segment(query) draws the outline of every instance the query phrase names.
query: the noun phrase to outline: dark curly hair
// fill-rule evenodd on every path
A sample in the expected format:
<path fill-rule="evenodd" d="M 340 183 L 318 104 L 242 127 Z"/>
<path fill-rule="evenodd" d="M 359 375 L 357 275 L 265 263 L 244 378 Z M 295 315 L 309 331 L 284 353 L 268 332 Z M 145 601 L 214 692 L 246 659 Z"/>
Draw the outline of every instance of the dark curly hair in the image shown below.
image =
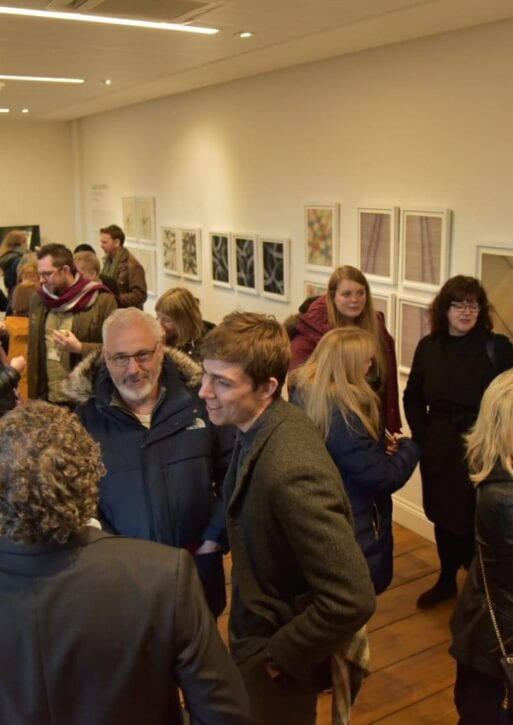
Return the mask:
<path fill-rule="evenodd" d="M 447 314 L 452 302 L 477 302 L 481 308 L 474 328 L 489 331 L 494 327 L 490 315 L 490 306 L 486 292 L 477 278 L 461 275 L 456 275 L 445 282 L 430 306 L 430 312 L 431 332 L 436 335 L 448 335 L 448 321 Z"/>
<path fill-rule="evenodd" d="M 31 401 L 7 413 L 0 421 L 0 534 L 17 543 L 28 545 L 48 543 L 65 543 L 71 535 L 80 531 L 95 514 L 98 500 L 98 482 L 105 472 L 102 462 L 100 446 L 88 434 L 75 415 L 65 408 L 40 401 Z"/>

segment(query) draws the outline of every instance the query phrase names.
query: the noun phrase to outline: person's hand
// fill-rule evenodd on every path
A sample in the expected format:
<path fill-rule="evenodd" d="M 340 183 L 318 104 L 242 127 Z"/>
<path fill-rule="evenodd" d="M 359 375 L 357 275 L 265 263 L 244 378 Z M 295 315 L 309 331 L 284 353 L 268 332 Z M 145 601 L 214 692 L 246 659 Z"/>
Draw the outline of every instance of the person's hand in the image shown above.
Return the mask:
<path fill-rule="evenodd" d="M 209 540 L 205 540 L 198 548 L 194 553 L 196 555 L 207 554 L 217 552 L 222 550 L 222 548 L 217 542 Z"/>
<path fill-rule="evenodd" d="M 74 333 L 69 330 L 53 330 L 53 337 L 57 347 L 68 352 L 77 354 L 81 353 L 82 348 L 82 344 L 74 334 Z"/>
<path fill-rule="evenodd" d="M 19 373 L 22 374 L 26 366 L 26 361 L 24 357 L 22 356 L 18 356 L 13 358 L 12 358 L 9 364 L 12 367 Z"/>
<path fill-rule="evenodd" d="M 394 455 L 399 449 L 399 441 L 404 438 L 408 437 L 401 432 L 397 432 L 393 434 L 386 430 L 385 432 L 386 442 L 387 440 L 385 451 L 387 455 Z"/>

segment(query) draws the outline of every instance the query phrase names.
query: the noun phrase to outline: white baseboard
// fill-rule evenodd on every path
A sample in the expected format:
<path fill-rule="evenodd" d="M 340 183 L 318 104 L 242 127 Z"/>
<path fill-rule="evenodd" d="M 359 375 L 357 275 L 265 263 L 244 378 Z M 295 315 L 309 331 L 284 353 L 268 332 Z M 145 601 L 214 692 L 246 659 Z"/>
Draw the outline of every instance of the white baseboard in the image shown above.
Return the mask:
<path fill-rule="evenodd" d="M 426 517 L 424 513 L 423 508 L 403 498 L 396 493 L 393 497 L 394 502 L 393 515 L 393 520 L 399 524 L 411 530 L 429 540 L 434 542 L 434 530 L 433 525 Z"/>

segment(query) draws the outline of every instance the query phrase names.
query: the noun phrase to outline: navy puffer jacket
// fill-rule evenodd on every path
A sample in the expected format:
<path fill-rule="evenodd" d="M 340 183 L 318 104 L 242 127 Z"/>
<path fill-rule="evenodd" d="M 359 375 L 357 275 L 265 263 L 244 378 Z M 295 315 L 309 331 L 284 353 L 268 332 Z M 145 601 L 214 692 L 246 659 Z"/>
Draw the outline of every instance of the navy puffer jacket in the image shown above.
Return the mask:
<path fill-rule="evenodd" d="M 398 452 L 387 456 L 383 439 L 376 441 L 369 435 L 358 416 L 349 413 L 346 421 L 338 408 L 333 414 L 326 446 L 341 474 L 351 505 L 355 523 L 356 537 L 367 561 L 376 593 L 380 593 L 388 587 L 392 579 L 393 572 L 392 501 L 391 494 L 405 485 L 413 472 L 420 456 L 420 450 L 416 443 L 407 438 L 400 439 Z"/>

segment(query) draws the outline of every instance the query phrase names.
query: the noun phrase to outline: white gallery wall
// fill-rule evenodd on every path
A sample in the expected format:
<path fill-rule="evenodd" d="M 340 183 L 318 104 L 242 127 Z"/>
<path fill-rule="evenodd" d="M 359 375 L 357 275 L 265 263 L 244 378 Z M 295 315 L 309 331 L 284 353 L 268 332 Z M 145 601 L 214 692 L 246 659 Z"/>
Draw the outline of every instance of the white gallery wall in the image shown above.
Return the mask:
<path fill-rule="evenodd" d="M 43 242 L 60 241 L 72 244 L 75 238 L 76 224 L 75 191 L 75 163 L 72 140 L 72 129 L 69 123 L 47 123 L 33 122 L 28 117 L 17 120 L 2 118 L 0 122 L 0 226 L 40 224 Z"/>
<path fill-rule="evenodd" d="M 180 95 L 81 120 L 78 133 L 82 170 L 83 224 L 89 242 L 100 224 L 121 221 L 122 196 L 155 196 L 157 229 L 162 225 L 201 228 L 203 236 L 203 282 L 185 282 L 200 299 L 205 317 L 217 321 L 234 307 L 270 312 L 282 319 L 295 310 L 303 298 L 304 279 L 324 281 L 325 276 L 305 273 L 303 206 L 309 202 L 341 202 L 340 262 L 356 264 L 356 208 L 363 205 L 453 210 L 453 222 L 450 273 L 476 274 L 476 245 L 513 246 L 513 22 L 506 22 L 391 46 Z M 291 239 L 291 294 L 289 305 L 212 287 L 208 262 L 207 235 L 212 230 L 267 234 Z M 418 473 L 396 497 L 396 518 L 428 536 L 431 531 L 422 514 Z M 159 293 L 178 282 L 164 275 L 159 264 Z"/>
<path fill-rule="evenodd" d="M 304 279 L 325 283 L 326 276 L 305 272 L 304 243 L 304 203 L 341 203 L 339 263 L 356 264 L 357 206 L 452 209 L 453 221 L 450 273 L 476 274 L 476 245 L 513 248 L 513 22 L 509 21 L 377 49 L 162 99 L 54 127 L 43 125 L 34 136 L 16 129 L 16 147 L 27 144 L 27 188 L 17 177 L 16 188 L 7 189 L 4 172 L 0 197 L 9 210 L 3 223 L 18 222 L 17 205 L 24 206 L 53 240 L 96 242 L 99 226 L 122 222 L 122 196 L 156 197 L 157 235 L 162 225 L 201 229 L 203 237 L 202 282 L 179 281 L 164 275 L 159 257 L 157 293 L 182 282 L 200 298 L 204 316 L 216 322 L 235 307 L 274 313 L 280 320 L 296 310 L 303 298 Z M 288 304 L 211 286 L 208 259 L 208 231 L 255 233 L 291 239 L 291 292 Z M 422 514 L 418 475 L 396 497 L 396 518 L 428 536 L 431 531 Z M 45 170 L 31 178 L 30 158 L 33 153 Z M 2 159 L 11 146 L 0 141 Z M 7 169 L 15 165 L 15 151 Z"/>

